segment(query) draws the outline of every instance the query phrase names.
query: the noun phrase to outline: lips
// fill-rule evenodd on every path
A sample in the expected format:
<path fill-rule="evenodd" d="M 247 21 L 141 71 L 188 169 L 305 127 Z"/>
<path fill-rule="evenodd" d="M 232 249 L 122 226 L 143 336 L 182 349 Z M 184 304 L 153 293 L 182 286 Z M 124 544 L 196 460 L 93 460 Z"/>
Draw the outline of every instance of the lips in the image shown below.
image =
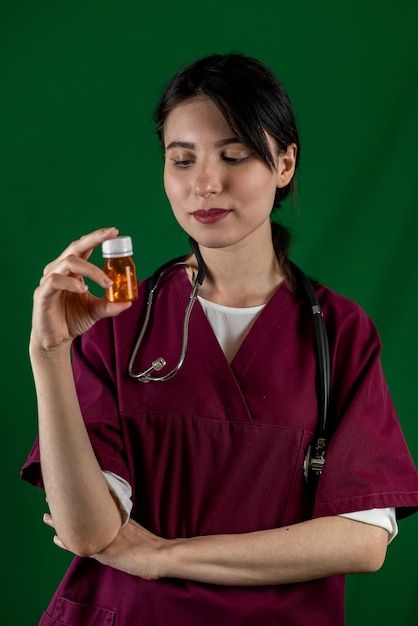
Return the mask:
<path fill-rule="evenodd" d="M 205 224 L 212 224 L 222 220 L 229 215 L 231 211 L 227 209 L 216 208 L 212 208 L 207 210 L 197 210 L 192 213 L 193 217 L 200 223 Z"/>

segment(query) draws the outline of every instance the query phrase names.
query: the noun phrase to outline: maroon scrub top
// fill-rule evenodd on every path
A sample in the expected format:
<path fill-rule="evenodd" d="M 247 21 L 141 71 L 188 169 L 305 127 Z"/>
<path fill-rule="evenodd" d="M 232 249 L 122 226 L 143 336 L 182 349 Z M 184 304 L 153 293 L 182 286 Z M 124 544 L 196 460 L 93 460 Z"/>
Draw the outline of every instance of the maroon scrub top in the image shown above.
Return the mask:
<path fill-rule="evenodd" d="M 396 507 L 400 519 L 418 507 L 418 478 L 386 385 L 380 361 L 380 341 L 375 326 L 358 305 L 324 287 L 318 288 L 331 348 L 331 417 L 334 429 L 312 511 L 309 494 L 303 475 L 303 459 L 317 424 L 316 372 L 313 323 L 306 301 L 283 284 L 265 306 L 229 365 L 198 301 L 191 315 L 189 345 L 185 361 L 177 376 L 163 383 L 142 383 L 128 376 L 128 363 L 144 316 L 145 282 L 139 284 L 140 297 L 128 311 L 114 319 L 102 320 L 73 344 L 73 367 L 81 408 L 101 469 L 116 472 L 132 485 L 134 506 L 131 516 L 154 533 L 169 538 L 222 533 L 242 533 L 294 524 L 306 519 L 380 507 Z M 341 626 L 344 622 L 344 576 L 336 576 L 298 584 L 257 587 L 227 587 L 175 579 L 143 580 L 102 565 L 92 559 L 75 557 L 41 620 L 42 625 L 206 626 L 303 625 Z M 164 356 L 170 369 L 177 363 L 181 349 L 182 323 L 192 287 L 183 268 L 166 277 L 157 295 L 149 333 L 136 361 L 136 370 L 144 370 L 158 357 Z M 37 441 L 21 473 L 24 479 L 42 488 Z"/>

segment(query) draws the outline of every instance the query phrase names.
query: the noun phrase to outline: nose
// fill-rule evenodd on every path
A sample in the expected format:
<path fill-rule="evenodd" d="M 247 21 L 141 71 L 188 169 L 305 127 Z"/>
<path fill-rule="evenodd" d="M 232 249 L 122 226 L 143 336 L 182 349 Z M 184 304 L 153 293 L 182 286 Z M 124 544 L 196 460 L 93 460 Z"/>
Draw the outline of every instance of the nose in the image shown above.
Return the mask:
<path fill-rule="evenodd" d="M 201 197 L 206 197 L 220 193 L 222 189 L 222 182 L 220 174 L 215 167 L 201 167 L 197 173 L 194 182 L 194 194 Z"/>

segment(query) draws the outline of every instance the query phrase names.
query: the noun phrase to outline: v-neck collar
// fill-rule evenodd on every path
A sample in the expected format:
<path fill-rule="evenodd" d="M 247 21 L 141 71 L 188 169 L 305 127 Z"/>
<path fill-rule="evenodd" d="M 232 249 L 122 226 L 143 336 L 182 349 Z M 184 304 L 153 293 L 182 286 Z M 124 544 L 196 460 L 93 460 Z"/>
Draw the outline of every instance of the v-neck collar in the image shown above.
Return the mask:
<path fill-rule="evenodd" d="M 251 367 L 253 360 L 257 358 L 259 351 L 264 351 L 272 349 L 269 343 L 272 328 L 280 325 L 287 308 L 290 304 L 292 295 L 284 282 L 282 282 L 266 304 L 255 320 L 241 344 L 230 364 L 235 376 L 239 382 L 243 379 L 247 372 Z"/>
<path fill-rule="evenodd" d="M 200 303 L 196 300 L 190 319 L 190 337 L 195 343 L 198 336 L 199 358 L 206 363 L 207 367 L 215 377 L 218 391 L 224 396 L 225 402 L 231 421 L 237 421 L 252 422 L 252 418 L 241 386 L 251 379 L 251 369 L 254 362 L 260 364 L 259 352 L 271 350 L 270 339 L 272 329 L 282 324 L 286 317 L 286 311 L 291 304 L 293 295 L 283 281 L 261 311 L 248 332 L 231 362 L 228 362 Z M 185 292 L 190 293 L 192 287 L 186 272 L 178 272 L 179 298 L 185 302 Z"/>
<path fill-rule="evenodd" d="M 270 328 L 280 323 L 280 318 L 277 314 L 278 308 L 284 313 L 289 305 L 293 295 L 287 286 L 285 281 L 283 281 L 265 304 L 258 314 L 232 360 L 229 364 L 224 354 L 225 362 L 236 372 L 243 367 L 243 361 L 250 359 L 250 361 L 255 357 L 255 353 L 260 349 L 268 338 Z M 215 334 L 198 299 L 194 305 L 194 309 L 199 310 L 202 315 L 199 315 L 200 319 L 204 318 L 205 323 L 201 322 L 208 333 L 212 336 L 214 341 L 219 349 L 223 353 Z M 191 291 L 192 287 L 188 276 L 186 270 L 179 272 L 181 285 L 185 289 Z M 195 316 L 194 310 L 191 316 Z"/>

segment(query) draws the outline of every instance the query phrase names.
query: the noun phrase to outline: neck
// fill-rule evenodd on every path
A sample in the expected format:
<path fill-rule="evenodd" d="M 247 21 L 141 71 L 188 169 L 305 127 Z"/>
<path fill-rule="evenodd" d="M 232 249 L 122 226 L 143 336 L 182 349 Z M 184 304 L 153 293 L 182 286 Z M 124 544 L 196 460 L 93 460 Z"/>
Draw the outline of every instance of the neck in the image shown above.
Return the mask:
<path fill-rule="evenodd" d="M 265 304 L 285 279 L 274 251 L 273 245 L 270 239 L 262 244 L 258 243 L 241 242 L 235 246 L 220 248 L 208 248 L 200 245 L 200 252 L 206 265 L 206 275 L 198 294 L 208 300 L 225 306 L 238 307 L 247 307 Z M 195 272 L 197 265 L 194 255 L 190 260 L 190 265 Z"/>

